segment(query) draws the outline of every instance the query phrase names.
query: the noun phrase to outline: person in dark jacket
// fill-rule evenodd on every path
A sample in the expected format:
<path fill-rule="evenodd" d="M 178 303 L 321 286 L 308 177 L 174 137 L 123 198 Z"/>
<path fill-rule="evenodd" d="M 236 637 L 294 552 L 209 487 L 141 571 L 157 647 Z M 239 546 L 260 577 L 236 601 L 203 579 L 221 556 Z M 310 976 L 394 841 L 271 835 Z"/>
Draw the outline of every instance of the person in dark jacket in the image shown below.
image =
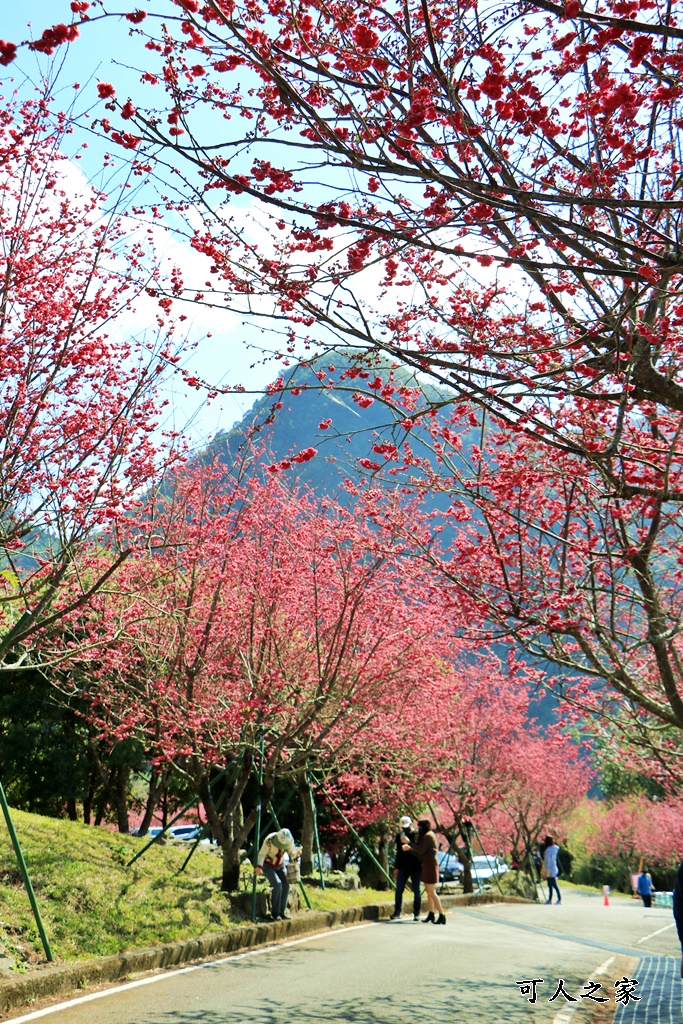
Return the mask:
<path fill-rule="evenodd" d="M 435 888 L 439 879 L 439 869 L 437 856 L 438 846 L 435 834 L 432 830 L 429 820 L 423 819 L 418 822 L 418 833 L 416 841 L 412 842 L 404 836 L 402 842 L 403 850 L 409 850 L 417 856 L 421 864 L 421 878 L 426 890 L 428 906 L 428 914 L 424 921 L 439 924 L 446 924 L 446 919 L 441 902 Z M 438 918 L 435 919 L 435 911 L 438 911 Z"/>
<path fill-rule="evenodd" d="M 636 889 L 642 900 L 645 908 L 650 908 L 652 905 L 652 895 L 655 891 L 650 875 L 646 871 L 643 867 L 638 876 Z"/>
<path fill-rule="evenodd" d="M 400 819 L 400 831 L 396 837 L 396 848 L 394 866 L 394 876 L 396 880 L 395 901 L 395 908 L 391 919 L 397 919 L 401 917 L 402 910 L 403 894 L 409 879 L 413 893 L 413 914 L 414 920 L 419 920 L 421 905 L 421 893 L 420 889 L 421 867 L 419 859 L 410 851 L 403 848 L 402 842 L 405 837 L 411 842 L 415 842 L 418 836 L 417 831 L 412 828 L 412 819 L 406 815 Z"/>
<path fill-rule="evenodd" d="M 683 860 L 679 867 L 673 892 L 673 912 L 682 951 L 681 972 L 681 976 L 683 979 Z"/>

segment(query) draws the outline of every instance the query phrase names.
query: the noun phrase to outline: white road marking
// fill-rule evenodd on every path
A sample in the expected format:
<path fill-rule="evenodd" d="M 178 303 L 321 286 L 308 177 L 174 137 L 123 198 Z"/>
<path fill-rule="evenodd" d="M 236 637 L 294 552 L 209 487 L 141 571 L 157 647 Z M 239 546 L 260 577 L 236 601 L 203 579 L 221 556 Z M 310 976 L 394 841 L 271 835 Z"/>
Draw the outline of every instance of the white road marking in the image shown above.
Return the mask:
<path fill-rule="evenodd" d="M 167 970 L 160 974 L 115 986 L 104 991 L 93 993 L 48 1007 L 12 1019 L 7 1024 L 23 1024 L 66 1009 L 128 990 L 164 981 L 172 977 L 260 955 L 279 949 L 288 948 L 307 942 L 321 939 L 363 928 L 376 923 L 370 921 L 364 923 L 312 934 L 301 938 L 278 943 L 273 943 L 267 946 L 181 968 Z"/>
<path fill-rule="evenodd" d="M 637 944 L 641 944 L 658 935 L 674 927 L 676 922 L 672 922 L 666 926 L 659 929 L 637 940 Z"/>
<path fill-rule="evenodd" d="M 569 1024 L 574 1014 L 581 1004 L 578 1002 L 575 1004 L 570 1004 L 562 1009 L 553 1019 L 552 1024 Z M 599 965 L 586 980 L 586 984 L 590 983 L 602 974 L 604 974 L 614 961 L 616 957 L 612 956 Z"/>

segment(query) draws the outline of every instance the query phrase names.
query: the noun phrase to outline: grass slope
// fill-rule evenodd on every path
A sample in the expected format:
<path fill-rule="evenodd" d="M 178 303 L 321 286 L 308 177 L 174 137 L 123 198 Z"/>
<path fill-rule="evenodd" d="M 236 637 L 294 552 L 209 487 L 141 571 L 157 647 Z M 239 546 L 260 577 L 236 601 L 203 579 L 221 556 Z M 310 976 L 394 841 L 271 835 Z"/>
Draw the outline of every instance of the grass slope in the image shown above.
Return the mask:
<path fill-rule="evenodd" d="M 125 865 L 144 843 L 141 839 L 69 821 L 15 811 L 11 812 L 55 960 L 72 961 L 222 931 L 245 920 L 245 912 L 220 891 L 221 854 L 199 846 L 184 872 L 179 871 L 191 848 L 190 844 L 153 846 L 129 869 Z M 4 820 L 0 829 L 0 941 L 9 955 L 26 968 L 45 960 L 42 947 Z M 387 893 L 311 889 L 308 894 L 314 909 L 328 909 L 389 898 Z M 244 876 L 244 886 L 250 886 L 251 873 Z"/>

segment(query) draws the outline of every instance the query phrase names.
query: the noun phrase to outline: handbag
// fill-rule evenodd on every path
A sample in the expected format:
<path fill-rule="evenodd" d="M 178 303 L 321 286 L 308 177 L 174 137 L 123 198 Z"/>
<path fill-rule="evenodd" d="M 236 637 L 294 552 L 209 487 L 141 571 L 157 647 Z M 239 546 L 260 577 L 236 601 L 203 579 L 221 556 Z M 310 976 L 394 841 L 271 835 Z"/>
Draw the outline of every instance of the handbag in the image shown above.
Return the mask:
<path fill-rule="evenodd" d="M 290 885 L 298 883 L 301 879 L 300 866 L 300 862 L 297 858 L 296 860 L 290 860 L 287 866 L 286 873 L 287 880 Z"/>
<path fill-rule="evenodd" d="M 546 866 L 544 862 L 541 864 L 540 871 L 540 875 L 542 879 L 546 879 L 548 878 L 548 874 Z"/>

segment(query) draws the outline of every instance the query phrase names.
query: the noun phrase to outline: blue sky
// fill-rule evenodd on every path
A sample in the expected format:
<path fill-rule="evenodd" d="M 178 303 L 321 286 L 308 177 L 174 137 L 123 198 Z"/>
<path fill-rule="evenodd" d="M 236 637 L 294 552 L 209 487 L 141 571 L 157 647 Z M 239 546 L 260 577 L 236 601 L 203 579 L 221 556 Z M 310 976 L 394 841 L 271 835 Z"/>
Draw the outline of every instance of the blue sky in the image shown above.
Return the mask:
<path fill-rule="evenodd" d="M 126 54 L 130 54 L 129 23 L 109 19 L 88 28 L 74 44 L 59 48 L 51 59 L 23 48 L 14 64 L 0 69 L 3 95 L 10 96 L 10 88 L 28 96 L 46 75 L 58 72 L 58 100 L 66 105 L 74 99 L 73 85 L 77 82 L 83 87 L 77 101 L 79 110 L 93 115 L 86 122 L 104 114 L 103 104 L 97 100 L 96 84 L 98 80 L 115 82 L 120 96 L 127 87 L 133 94 L 139 81 L 139 73 L 125 68 Z M 276 364 L 261 365 L 260 346 L 277 348 L 277 341 L 268 346 L 268 337 L 250 325 L 244 325 L 237 315 L 190 306 L 183 310 L 188 318 L 184 327 L 197 346 L 184 362 L 192 374 L 213 384 L 243 385 L 249 390 L 262 388 L 279 374 Z M 186 430 L 198 445 L 221 429 L 228 429 L 252 405 L 255 395 L 229 395 L 220 397 L 207 406 L 201 393 L 188 388 L 178 377 L 169 386 L 167 393 L 173 403 L 169 421 L 175 428 Z M 0 38 L 18 43 L 25 39 L 39 37 L 43 30 L 61 21 L 70 22 L 71 14 L 68 0 L 24 0 L 24 3 L 3 3 L 0 15 Z M 187 267 L 187 284 L 192 284 L 192 275 L 204 273 L 190 251 L 160 237 L 157 244 L 167 246 L 166 259 Z M 103 149 L 89 136 L 89 148 L 77 166 L 88 177 L 99 171 Z M 149 304 L 150 324 L 154 321 L 154 306 Z M 85 135 L 74 142 L 74 150 Z"/>
<path fill-rule="evenodd" d="M 59 47 L 51 59 L 22 48 L 16 62 L 1 71 L 7 87 L 10 76 L 25 94 L 51 70 L 59 69 L 58 103 L 66 105 L 76 97 L 79 111 L 89 114 L 83 120 L 85 134 L 76 133 L 73 141 L 74 153 L 85 137 L 90 146 L 77 166 L 88 176 L 100 174 L 102 154 L 111 144 L 89 133 L 90 123 L 108 113 L 97 95 L 97 80 L 114 83 L 119 100 L 141 95 L 140 71 L 157 69 L 157 59 L 130 38 L 131 24 L 123 18 L 108 18 L 84 27 L 80 37 L 70 46 Z M 197 347 L 187 355 L 184 365 L 190 373 L 214 386 L 244 386 L 249 393 L 262 389 L 279 375 L 283 367 L 272 359 L 264 361 L 264 354 L 281 348 L 280 335 L 287 325 L 277 321 L 277 335 L 267 319 L 245 321 L 244 315 L 188 304 L 181 310 L 188 318 L 183 327 Z M 221 396 L 207 406 L 201 393 L 188 388 L 178 376 L 166 391 L 173 404 L 168 426 L 189 432 L 194 444 L 201 444 L 220 430 L 229 429 L 254 402 L 255 394 Z M 62 21 L 71 21 L 69 0 L 19 0 L 9 9 L 6 0 L 0 14 L 0 38 L 17 42 L 41 35 L 44 29 Z M 233 197 L 229 208 L 239 231 L 258 243 L 260 253 L 267 252 L 273 243 L 270 216 L 244 196 Z M 187 289 L 202 290 L 209 273 L 191 249 L 167 237 L 158 229 L 157 242 L 167 261 L 181 265 Z M 362 302 L 376 304 L 382 272 L 378 267 L 353 280 L 353 294 Z M 125 0 L 116 8 L 123 11 L 146 7 L 147 0 Z M 150 324 L 154 326 L 157 309 L 153 299 L 146 304 Z M 106 184 L 96 176 L 95 183 L 113 196 L 116 184 Z M 212 131 L 207 112 L 201 130 Z M 141 330 L 146 325 L 137 317 L 134 327 Z M 82 89 L 74 94 L 73 83 L 78 82 Z M 151 201 L 151 193 L 142 197 Z M 95 4 L 89 13 L 96 14 Z"/>

